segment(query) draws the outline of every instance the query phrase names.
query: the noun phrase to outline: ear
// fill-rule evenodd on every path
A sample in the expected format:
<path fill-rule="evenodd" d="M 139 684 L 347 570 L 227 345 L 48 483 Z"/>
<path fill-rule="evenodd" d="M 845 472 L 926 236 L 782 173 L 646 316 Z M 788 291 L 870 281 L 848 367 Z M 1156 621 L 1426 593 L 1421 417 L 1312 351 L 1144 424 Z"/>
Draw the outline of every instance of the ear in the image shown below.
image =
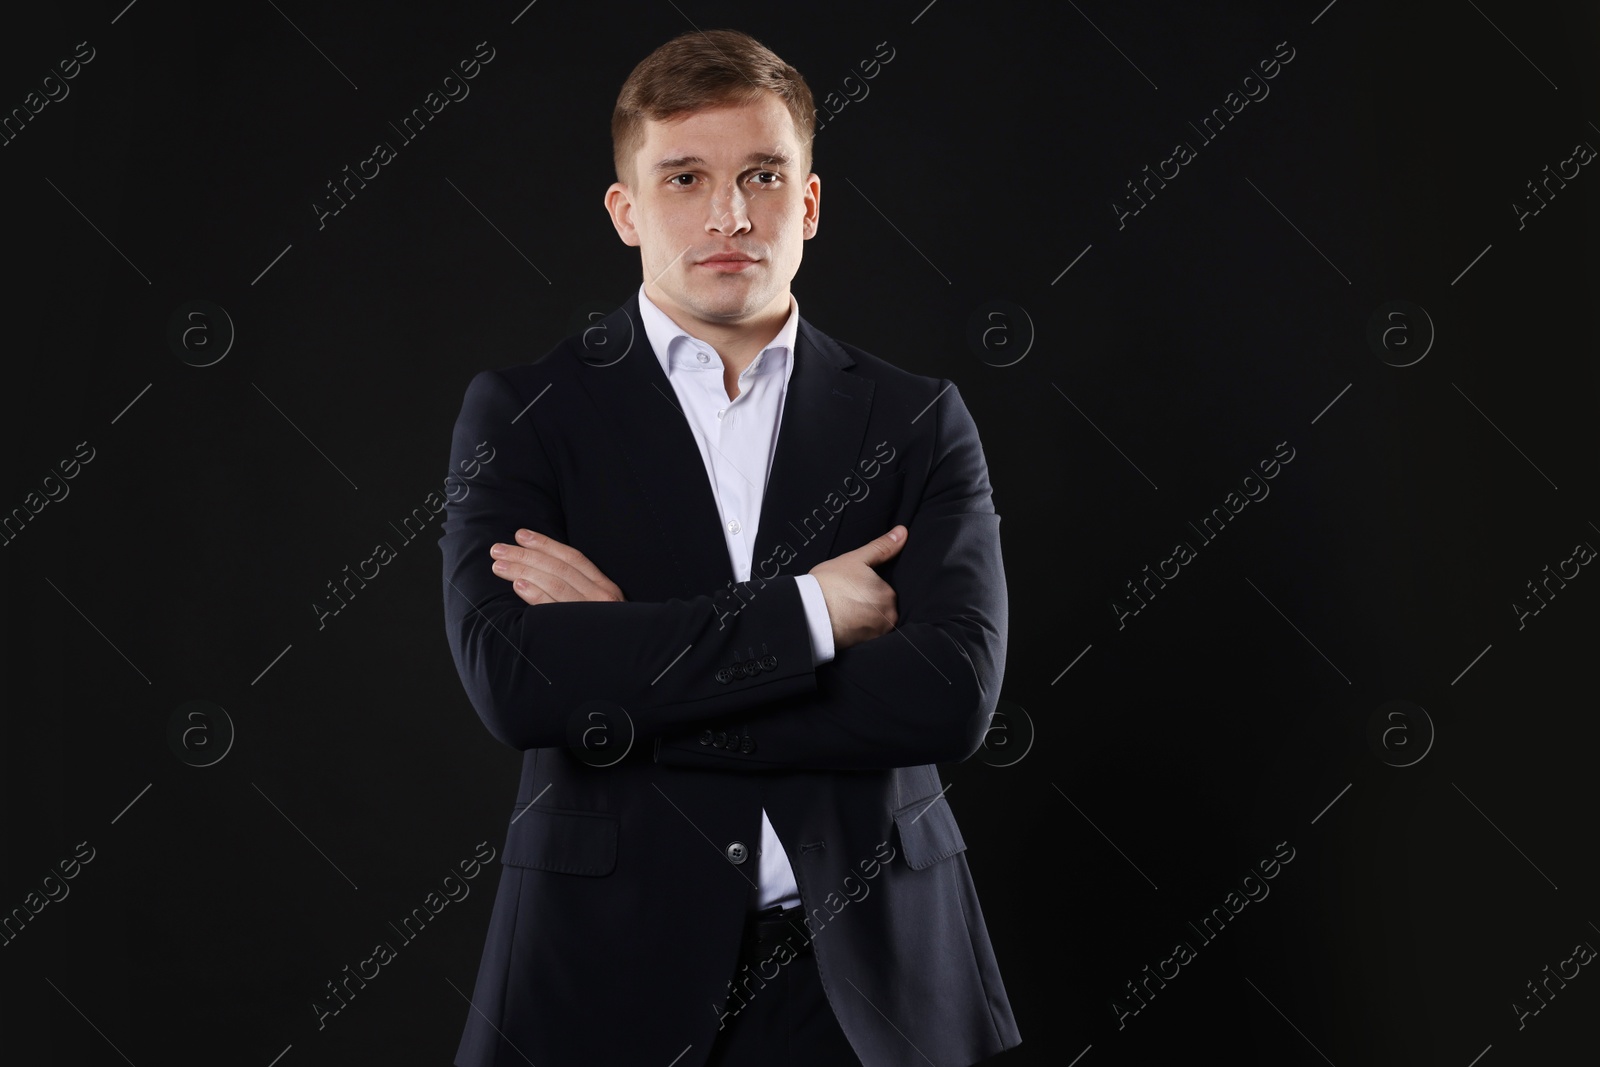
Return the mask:
<path fill-rule="evenodd" d="M 641 243 L 638 233 L 633 221 L 634 206 L 631 199 L 631 192 L 626 184 L 615 181 L 606 191 L 604 198 L 605 205 L 615 228 L 625 245 L 638 247 Z"/>
<path fill-rule="evenodd" d="M 816 235 L 820 220 L 820 176 L 812 172 L 806 179 L 804 195 L 803 239 L 808 240 Z"/>

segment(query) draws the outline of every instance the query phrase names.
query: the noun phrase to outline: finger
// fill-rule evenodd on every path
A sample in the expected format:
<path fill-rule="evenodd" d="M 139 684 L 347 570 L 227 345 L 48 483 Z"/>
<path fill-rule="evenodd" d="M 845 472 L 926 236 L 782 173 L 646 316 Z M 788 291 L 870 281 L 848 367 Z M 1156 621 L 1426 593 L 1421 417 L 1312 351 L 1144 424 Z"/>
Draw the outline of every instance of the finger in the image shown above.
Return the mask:
<path fill-rule="evenodd" d="M 595 586 L 610 586 L 613 591 L 617 589 L 596 566 L 582 552 L 547 535 L 526 529 L 519 529 L 516 535 L 519 545 L 544 551 L 576 569 Z"/>
<path fill-rule="evenodd" d="M 887 562 L 899 553 L 906 540 L 907 529 L 902 525 L 897 525 L 884 534 L 856 550 L 861 553 L 863 562 L 870 566 L 877 566 Z"/>
<path fill-rule="evenodd" d="M 519 594 L 524 590 L 535 590 L 542 594 L 541 602 L 573 602 L 597 599 L 590 584 L 573 570 L 563 574 L 558 568 L 567 566 L 548 558 L 540 561 L 535 553 L 527 563 L 501 559 L 495 561 L 492 568 L 496 575 L 512 582 Z"/>
<path fill-rule="evenodd" d="M 559 602 L 553 599 L 543 590 L 529 582 L 519 579 L 512 582 L 513 592 L 529 606 Z"/>
<path fill-rule="evenodd" d="M 886 620 L 892 628 L 897 624 L 898 612 L 895 606 L 895 592 L 890 587 L 891 609 L 896 613 L 892 616 L 880 609 L 870 596 L 866 595 L 860 586 L 845 573 L 841 571 L 838 575 L 850 588 L 851 594 L 848 598 L 857 603 L 864 604 L 871 608 Z"/>
<path fill-rule="evenodd" d="M 492 569 L 496 575 L 509 580 L 522 580 L 530 582 L 549 596 L 549 602 L 594 601 L 622 600 L 619 588 L 591 565 L 590 569 L 600 580 L 595 582 L 582 571 L 552 554 L 539 548 L 520 548 L 516 546 L 497 544 L 491 547 Z"/>

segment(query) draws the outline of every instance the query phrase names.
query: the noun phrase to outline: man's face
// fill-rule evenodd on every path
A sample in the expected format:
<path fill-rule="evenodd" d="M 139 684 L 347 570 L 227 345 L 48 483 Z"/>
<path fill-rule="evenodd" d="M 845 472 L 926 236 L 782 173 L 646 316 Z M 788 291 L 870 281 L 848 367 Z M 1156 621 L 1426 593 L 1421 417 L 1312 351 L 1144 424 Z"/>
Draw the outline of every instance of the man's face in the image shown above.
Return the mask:
<path fill-rule="evenodd" d="M 732 325 L 788 307 L 788 287 L 802 260 L 802 242 L 816 234 L 820 201 L 820 179 L 816 174 L 799 175 L 800 149 L 791 115 L 777 95 L 768 93 L 755 103 L 702 110 L 668 122 L 647 121 L 644 141 L 633 161 L 633 184 L 614 183 L 607 191 L 605 204 L 624 243 L 640 247 L 647 296 L 664 308 L 704 321 Z M 731 252 L 752 256 L 755 262 L 714 264 L 709 258 Z"/>

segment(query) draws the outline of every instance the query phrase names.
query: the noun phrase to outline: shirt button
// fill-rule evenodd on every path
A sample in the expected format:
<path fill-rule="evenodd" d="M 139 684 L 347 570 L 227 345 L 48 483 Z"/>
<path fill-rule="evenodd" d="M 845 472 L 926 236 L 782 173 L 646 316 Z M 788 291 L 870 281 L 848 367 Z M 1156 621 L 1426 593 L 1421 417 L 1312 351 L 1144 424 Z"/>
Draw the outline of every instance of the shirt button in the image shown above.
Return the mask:
<path fill-rule="evenodd" d="M 748 848 L 743 842 L 733 841 L 726 848 L 725 853 L 727 860 L 736 865 L 744 863 L 748 857 Z"/>
<path fill-rule="evenodd" d="M 696 357 L 700 363 L 704 364 L 709 362 L 709 356 L 703 352 L 699 352 Z"/>
<path fill-rule="evenodd" d="M 727 527 L 730 532 L 734 534 L 740 533 L 743 527 L 737 519 L 733 519 L 728 522 Z"/>
<path fill-rule="evenodd" d="M 718 419 L 722 419 L 726 408 L 722 409 L 718 409 L 716 414 Z"/>

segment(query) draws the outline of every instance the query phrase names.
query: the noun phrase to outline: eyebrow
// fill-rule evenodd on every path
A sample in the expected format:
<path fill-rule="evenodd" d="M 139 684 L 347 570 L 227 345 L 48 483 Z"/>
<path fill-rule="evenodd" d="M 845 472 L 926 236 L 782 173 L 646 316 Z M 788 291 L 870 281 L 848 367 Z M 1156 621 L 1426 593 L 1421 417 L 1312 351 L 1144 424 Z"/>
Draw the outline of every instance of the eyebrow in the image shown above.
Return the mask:
<path fill-rule="evenodd" d="M 684 167 L 707 164 L 703 158 L 691 155 L 687 155 L 662 159 L 652 169 L 653 173 L 679 169 Z M 747 164 L 758 164 L 765 163 L 781 166 L 788 165 L 792 159 L 781 150 L 767 152 L 756 151 L 748 154 L 743 161 Z"/>

